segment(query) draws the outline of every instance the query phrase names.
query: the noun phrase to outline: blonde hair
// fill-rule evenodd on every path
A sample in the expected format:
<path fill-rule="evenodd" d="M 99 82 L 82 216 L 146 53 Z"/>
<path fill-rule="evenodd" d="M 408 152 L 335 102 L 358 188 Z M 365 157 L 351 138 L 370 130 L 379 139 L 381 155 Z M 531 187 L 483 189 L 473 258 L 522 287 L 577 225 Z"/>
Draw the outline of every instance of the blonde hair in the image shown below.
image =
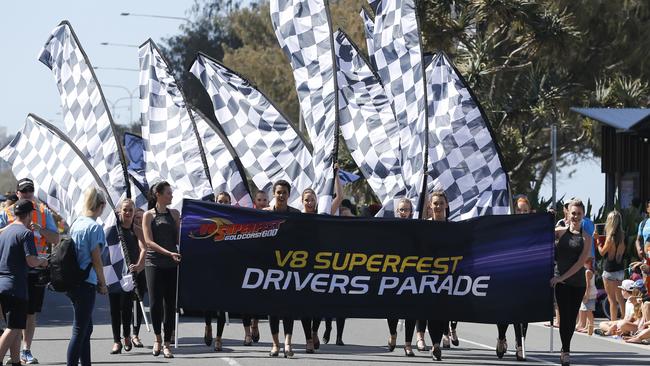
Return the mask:
<path fill-rule="evenodd" d="M 606 238 L 613 241 L 616 248 L 618 248 L 618 245 L 622 243 L 624 239 L 624 234 L 622 224 L 622 219 L 621 214 L 616 210 L 612 210 L 608 215 L 606 220 L 605 227 Z"/>
<path fill-rule="evenodd" d="M 106 204 L 106 200 L 103 193 L 93 186 L 91 186 L 85 191 L 84 198 L 84 210 L 86 215 L 90 216 L 94 214 L 99 209 L 101 205 Z"/>
<path fill-rule="evenodd" d="M 448 206 L 448 200 L 446 195 L 444 191 L 440 190 L 436 190 L 432 192 L 429 198 L 429 203 L 433 202 L 434 197 L 440 197 L 444 198 L 445 202 Z"/>

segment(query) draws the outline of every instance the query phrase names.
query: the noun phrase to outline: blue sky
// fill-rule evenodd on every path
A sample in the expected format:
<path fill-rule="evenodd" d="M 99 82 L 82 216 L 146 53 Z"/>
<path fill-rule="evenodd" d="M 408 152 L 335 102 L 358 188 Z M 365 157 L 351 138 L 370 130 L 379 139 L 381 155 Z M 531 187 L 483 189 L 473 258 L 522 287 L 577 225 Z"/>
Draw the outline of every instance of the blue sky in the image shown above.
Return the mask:
<path fill-rule="evenodd" d="M 3 3 L 3 20 L 0 25 L 3 55 L 0 59 L 0 69 L 3 73 L 3 85 L 0 89 L 0 99 L 1 103 L 0 126 L 6 128 L 9 135 L 20 129 L 28 113 L 34 113 L 62 127 L 58 90 L 50 70 L 37 61 L 37 54 L 49 36 L 52 29 L 64 18 L 71 23 L 93 66 L 98 67 L 96 73 L 109 104 L 115 103 L 114 120 L 118 123 L 128 123 L 130 119 L 129 104 L 132 109 L 134 119 L 138 119 L 139 109 L 137 98 L 138 72 L 103 69 L 104 68 L 138 69 L 137 48 L 100 45 L 104 42 L 139 45 L 149 38 L 158 43 L 165 37 L 178 33 L 182 20 L 164 19 L 119 15 L 123 12 L 181 17 L 187 16 L 186 12 L 193 4 L 194 0 L 84 1 L 70 1 L 13 1 Z M 600 161 L 595 159 L 579 163 L 572 177 L 568 176 L 569 170 L 560 173 L 558 178 L 558 196 L 591 198 L 596 210 L 604 203 L 604 175 L 600 173 Z M 541 192 L 544 197 L 551 197 L 550 175 Z M 135 99 L 130 99 L 129 92 L 133 92 Z"/>
<path fill-rule="evenodd" d="M 139 109 L 137 100 L 130 100 L 128 92 L 135 90 L 137 99 L 138 72 L 108 70 L 101 67 L 138 69 L 137 48 L 99 45 L 104 42 L 138 45 L 151 38 L 159 44 L 163 38 L 177 33 L 182 20 L 162 19 L 119 15 L 124 12 L 182 17 L 186 17 L 186 10 L 192 6 L 194 0 L 156 1 L 147 0 L 131 1 L 116 0 L 112 1 L 12 1 L 3 3 L 3 19 L 0 25 L 3 55 L 0 59 L 0 69 L 3 73 L 3 86 L 0 90 L 0 97 L 3 112 L 0 116 L 0 126 L 6 127 L 9 135 L 20 129 L 28 113 L 34 113 L 62 127 L 58 92 L 51 71 L 37 60 L 38 53 L 53 29 L 62 20 L 68 20 L 72 25 L 93 66 L 98 67 L 96 73 L 108 102 L 116 104 L 114 119 L 119 123 L 128 123 L 130 117 L 128 107 L 131 101 L 134 119 L 138 119 Z M 108 85 L 116 85 L 121 87 L 112 87 Z"/>

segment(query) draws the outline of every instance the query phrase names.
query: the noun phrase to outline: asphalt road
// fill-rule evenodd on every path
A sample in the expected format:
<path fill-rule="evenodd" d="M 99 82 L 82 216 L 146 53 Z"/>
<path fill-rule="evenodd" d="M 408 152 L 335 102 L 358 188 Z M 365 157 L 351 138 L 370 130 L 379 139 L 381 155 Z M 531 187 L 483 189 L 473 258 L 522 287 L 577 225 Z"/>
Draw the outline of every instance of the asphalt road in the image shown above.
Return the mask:
<path fill-rule="evenodd" d="M 288 364 L 336 366 L 351 365 L 410 365 L 418 363 L 435 363 L 439 365 L 501 365 L 530 364 L 559 365 L 559 332 L 554 332 L 554 353 L 549 352 L 550 330 L 541 324 L 530 324 L 527 341 L 528 360 L 524 363 L 516 361 L 513 353 L 514 343 L 514 333 L 511 326 L 508 333 L 509 353 L 501 360 L 497 359 L 494 348 L 497 336 L 496 325 L 460 323 L 458 327 L 460 346 L 443 351 L 443 362 L 433 361 L 428 353 L 416 352 L 416 358 L 406 358 L 401 347 L 403 343 L 403 329 L 399 328 L 398 347 L 391 354 L 386 347 L 388 333 L 386 321 L 377 319 L 348 319 L 344 334 L 345 346 L 325 345 L 315 354 L 305 354 L 304 349 L 304 338 L 300 322 L 296 320 L 294 328 L 294 347 L 295 355 L 293 359 L 269 358 L 270 336 L 268 325 L 266 321 L 260 323 L 261 341 L 251 347 L 243 347 L 243 328 L 239 322 L 228 325 L 224 333 L 224 352 L 216 353 L 203 344 L 203 319 L 182 316 L 178 331 L 180 348 L 174 350 L 176 357 L 172 360 L 151 356 L 152 333 L 147 333 L 143 325 L 141 336 L 146 347 L 117 355 L 110 355 L 112 340 L 107 297 L 98 295 L 94 316 L 95 325 L 92 340 L 92 356 L 94 364 L 109 365 L 147 364 L 252 366 L 257 365 Z M 71 331 L 72 310 L 65 295 L 49 292 L 46 295 L 45 311 L 40 315 L 32 352 L 43 365 L 65 365 L 65 354 Z M 575 334 L 572 344 L 572 365 L 650 365 L 650 346 L 625 344 L 621 340 L 603 337 Z M 321 337 L 324 328 L 321 324 Z"/>

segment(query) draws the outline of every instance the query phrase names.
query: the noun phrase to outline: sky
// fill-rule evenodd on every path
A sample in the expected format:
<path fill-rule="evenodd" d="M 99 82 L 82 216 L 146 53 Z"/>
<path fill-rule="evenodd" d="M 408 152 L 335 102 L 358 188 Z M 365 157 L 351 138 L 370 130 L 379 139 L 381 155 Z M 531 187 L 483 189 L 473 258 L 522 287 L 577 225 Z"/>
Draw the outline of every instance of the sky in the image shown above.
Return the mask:
<path fill-rule="evenodd" d="M 138 72 L 104 69 L 109 68 L 138 69 L 137 47 L 149 38 L 160 44 L 164 38 L 178 33 L 183 20 L 154 18 L 135 16 L 120 16 L 122 12 L 180 17 L 187 17 L 186 10 L 192 6 L 194 0 L 84 1 L 70 1 L 13 1 L 3 3 L 3 17 L 0 27 L 2 38 L 2 56 L 0 60 L 0 68 L 3 72 L 3 86 L 0 90 L 1 111 L 0 126 L 7 127 L 7 134 L 13 134 L 20 129 L 28 113 L 33 113 L 62 127 L 60 100 L 53 75 L 49 69 L 37 60 L 38 53 L 47 40 L 52 30 L 64 19 L 70 22 L 93 66 L 100 84 L 109 104 L 115 104 L 114 120 L 118 123 L 128 123 L 130 119 L 129 106 L 132 102 L 133 119 L 138 119 L 139 107 L 137 100 Z M 101 42 L 118 43 L 137 46 L 127 47 L 100 45 Z M 133 93 L 135 99 L 131 99 L 129 93 Z"/>
<path fill-rule="evenodd" d="M 180 17 L 187 17 L 187 11 L 193 4 L 194 0 L 84 1 L 13 1 L 3 3 L 3 19 L 0 25 L 3 52 L 0 61 L 4 84 L 0 91 L 0 127 L 6 127 L 6 134 L 14 134 L 20 129 L 28 113 L 33 113 L 52 122 L 59 127 L 63 127 L 58 91 L 51 71 L 37 60 L 37 55 L 52 31 L 62 20 L 69 20 L 91 62 L 108 103 L 116 107 L 112 110 L 114 122 L 126 124 L 139 116 L 138 91 L 138 71 L 115 70 L 110 68 L 138 69 L 137 47 L 150 37 L 158 44 L 162 44 L 162 39 L 178 33 L 183 20 L 133 16 L 120 16 L 122 12 L 141 14 Z M 558 197 L 579 197 L 586 201 L 590 197 L 596 211 L 604 202 L 604 175 L 600 173 L 600 159 L 591 159 L 577 165 L 575 173 L 569 178 L 569 169 L 558 174 Z M 540 194 L 547 198 L 551 196 L 551 180 L 549 175 Z M 131 45 L 136 47 L 110 46 L 101 45 L 102 42 Z"/>

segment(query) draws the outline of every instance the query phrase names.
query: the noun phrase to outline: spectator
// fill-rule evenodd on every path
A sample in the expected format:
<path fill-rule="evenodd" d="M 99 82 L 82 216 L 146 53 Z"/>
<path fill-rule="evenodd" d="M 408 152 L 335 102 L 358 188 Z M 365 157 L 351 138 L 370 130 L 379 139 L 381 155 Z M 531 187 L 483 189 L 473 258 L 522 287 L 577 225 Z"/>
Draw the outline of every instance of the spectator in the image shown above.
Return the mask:
<path fill-rule="evenodd" d="M 91 267 L 87 278 L 76 288 L 68 292 L 67 295 L 72 303 L 74 314 L 72 329 L 72 334 L 67 351 L 67 366 L 77 366 L 81 360 L 81 366 L 91 365 L 90 339 L 93 329 L 92 314 L 95 302 L 95 291 L 103 295 L 107 295 L 107 289 L 101 257 L 101 251 L 106 242 L 102 226 L 95 221 L 103 213 L 106 203 L 105 196 L 93 186 L 86 190 L 84 198 L 84 215 L 75 220 L 70 230 L 70 237 L 74 241 L 78 263 L 81 269 Z"/>
<path fill-rule="evenodd" d="M 10 352 L 12 365 L 21 365 L 19 353 L 20 349 L 20 338 L 22 330 L 26 328 L 27 316 L 27 267 L 47 267 L 47 259 L 38 258 L 31 227 L 31 214 L 34 209 L 33 202 L 24 199 L 16 202 L 13 208 L 14 219 L 13 223 L 7 226 L 0 235 L 0 302 L 7 324 L 7 328 L 0 339 L 0 355 L 2 360 L 9 348 Z"/>
<path fill-rule="evenodd" d="M 34 196 L 35 189 L 34 182 L 28 178 L 23 178 L 18 180 L 16 188 L 16 195 L 18 199 L 26 199 L 32 201 L 34 208 L 32 212 L 31 224 L 30 226 L 34 235 L 34 240 L 38 255 L 45 256 L 51 251 L 51 246 L 59 243 L 59 235 L 57 226 L 52 212 L 47 208 L 45 204 L 37 202 Z M 36 327 L 36 314 L 41 312 L 45 294 L 45 286 L 39 284 L 39 270 L 35 268 L 30 270 L 29 269 L 27 282 L 28 286 L 27 323 L 23 333 L 23 349 L 21 352 L 21 361 L 26 364 L 34 364 L 39 362 L 31 353 L 31 347 Z M 14 217 L 12 213 L 11 207 L 6 207 L 0 214 L 0 228 L 4 228 L 13 221 Z"/>

